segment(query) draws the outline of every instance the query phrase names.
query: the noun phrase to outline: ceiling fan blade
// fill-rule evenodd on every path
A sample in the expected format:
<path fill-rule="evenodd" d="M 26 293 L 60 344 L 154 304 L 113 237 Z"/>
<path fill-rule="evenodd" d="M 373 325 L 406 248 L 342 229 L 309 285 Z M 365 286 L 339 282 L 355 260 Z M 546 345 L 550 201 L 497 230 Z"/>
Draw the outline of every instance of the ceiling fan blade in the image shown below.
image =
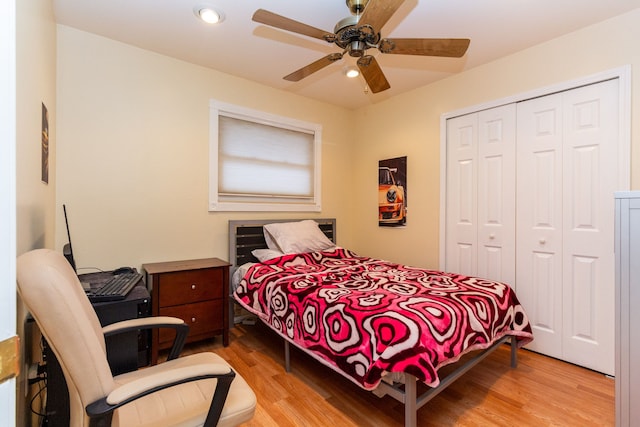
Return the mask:
<path fill-rule="evenodd" d="M 380 43 L 379 49 L 382 53 L 389 54 L 421 55 L 428 56 L 451 57 L 461 57 L 465 54 L 470 43 L 470 39 L 448 39 L 426 38 L 420 39 L 404 38 L 394 39 L 383 39 Z"/>
<path fill-rule="evenodd" d="M 374 94 L 390 88 L 390 85 L 387 80 L 378 63 L 374 57 L 369 55 L 361 56 L 357 61 L 357 65 L 370 89 Z"/>
<path fill-rule="evenodd" d="M 252 18 L 253 21 L 271 26 L 277 28 L 288 31 L 323 40 L 326 40 L 325 35 L 330 36 L 334 36 L 334 34 L 299 22 L 274 13 L 263 9 L 257 9 Z"/>
<path fill-rule="evenodd" d="M 381 29 L 401 5 L 406 0 L 369 0 L 369 1 L 362 14 L 358 23 L 359 26 L 366 25 L 373 27 L 376 32 L 380 32 Z"/>
<path fill-rule="evenodd" d="M 342 59 L 343 53 L 332 53 L 284 77 L 284 79 L 289 81 L 296 82 L 301 80 L 306 77 L 316 72 L 338 60 Z"/>

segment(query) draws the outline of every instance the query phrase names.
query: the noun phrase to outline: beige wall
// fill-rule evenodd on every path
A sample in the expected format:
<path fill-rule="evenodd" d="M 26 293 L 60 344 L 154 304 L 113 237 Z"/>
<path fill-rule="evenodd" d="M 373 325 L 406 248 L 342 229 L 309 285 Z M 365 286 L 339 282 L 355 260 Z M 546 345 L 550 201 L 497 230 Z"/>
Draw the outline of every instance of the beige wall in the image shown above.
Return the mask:
<path fill-rule="evenodd" d="M 52 248 L 54 244 L 56 171 L 55 167 L 56 73 L 56 28 L 50 1 L 32 0 L 16 0 L 16 205 L 16 254 L 19 255 L 31 249 L 46 247 Z M 17 381 L 16 410 L 16 426 L 30 425 L 29 400 L 37 390 L 34 386 L 27 392 L 25 379 L 29 364 L 40 360 L 39 347 L 39 333 L 26 323 L 26 311 L 19 301 L 17 307 L 17 332 L 21 339 L 22 365 L 21 374 Z M 41 130 L 42 102 L 47 106 L 49 114 L 49 184 L 41 182 Z M 38 408 L 37 398 L 33 408 Z"/>
<path fill-rule="evenodd" d="M 636 46 L 640 36 L 640 8 L 629 13 L 521 52 L 372 106 L 357 110 L 355 122 L 359 131 L 355 150 L 359 159 L 354 170 L 353 186 L 362 190 L 354 193 L 355 198 L 353 217 L 359 220 L 353 222 L 353 247 L 355 251 L 408 264 L 433 268 L 438 268 L 439 256 L 440 138 L 440 119 L 442 114 L 587 76 L 630 64 L 634 70 L 640 68 L 640 49 Z M 372 212 L 376 211 L 377 202 L 375 190 L 366 190 L 375 182 L 376 166 L 379 159 L 408 155 L 408 180 L 409 212 L 407 226 L 403 229 L 379 228 Z M 631 189 L 640 189 L 640 120 L 636 113 L 632 117 L 631 166 L 632 178 Z M 636 72 L 632 77 L 632 111 L 640 111 L 640 77 Z"/>
<path fill-rule="evenodd" d="M 64 202 L 67 206 L 77 266 L 109 269 L 124 265 L 139 267 L 141 263 L 215 256 L 228 259 L 228 219 L 284 217 L 276 213 L 230 213 L 208 212 L 208 162 L 209 100 L 213 98 L 224 102 L 322 125 L 322 213 L 290 213 L 285 217 L 337 217 L 339 244 L 350 246 L 351 169 L 353 163 L 351 122 L 352 112 L 304 98 L 67 27 L 58 25 L 58 172 L 57 213 Z M 56 249 L 60 249 L 66 241 L 63 218 L 59 215 L 57 221 Z"/>
<path fill-rule="evenodd" d="M 34 248 L 54 247 L 56 169 L 55 165 L 56 124 L 56 29 L 51 5 L 49 1 L 23 0 L 17 2 L 16 92 L 17 182 L 17 255 Z M 49 161 L 50 167 L 48 185 L 41 181 L 41 106 L 43 102 L 47 106 L 49 114 Z"/>

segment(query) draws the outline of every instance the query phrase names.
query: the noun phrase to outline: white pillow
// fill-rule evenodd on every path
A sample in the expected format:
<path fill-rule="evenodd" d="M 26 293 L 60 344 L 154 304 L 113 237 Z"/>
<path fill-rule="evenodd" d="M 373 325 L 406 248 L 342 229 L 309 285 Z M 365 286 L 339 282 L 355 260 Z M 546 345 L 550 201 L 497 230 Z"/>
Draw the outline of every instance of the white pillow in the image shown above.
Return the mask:
<path fill-rule="evenodd" d="M 255 263 L 245 263 L 238 267 L 235 271 L 232 276 L 232 292 L 235 292 L 239 284 L 247 272 L 249 268 L 253 265 L 255 265 Z"/>
<path fill-rule="evenodd" d="M 283 253 L 278 250 L 268 249 L 254 249 L 256 250 L 252 250 L 252 254 L 261 262 L 284 255 Z"/>
<path fill-rule="evenodd" d="M 283 253 L 302 253 L 327 250 L 336 246 L 320 229 L 317 222 L 310 220 L 304 220 L 298 222 L 276 223 L 268 224 L 263 227 L 264 231 L 265 239 L 269 248 L 281 251 Z"/>

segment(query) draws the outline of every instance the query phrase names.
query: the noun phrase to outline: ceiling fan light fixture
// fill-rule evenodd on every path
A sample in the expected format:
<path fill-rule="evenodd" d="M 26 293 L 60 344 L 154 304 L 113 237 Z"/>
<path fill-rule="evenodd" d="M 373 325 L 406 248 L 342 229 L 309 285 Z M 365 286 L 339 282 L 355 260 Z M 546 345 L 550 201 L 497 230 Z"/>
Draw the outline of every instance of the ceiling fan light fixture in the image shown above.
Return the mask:
<path fill-rule="evenodd" d="M 197 6 L 194 8 L 194 12 L 197 17 L 203 21 L 208 24 L 218 24 L 224 20 L 224 15 L 220 12 L 212 7 L 206 6 Z"/>
<path fill-rule="evenodd" d="M 360 57 L 364 55 L 364 53 L 367 48 L 366 44 L 362 41 L 356 40 L 357 41 L 352 41 L 349 46 L 348 52 L 350 56 L 355 57 Z"/>
<path fill-rule="evenodd" d="M 359 76 L 360 74 L 359 70 L 356 67 L 352 66 L 348 66 L 344 68 L 344 75 L 349 78 L 354 78 Z"/>

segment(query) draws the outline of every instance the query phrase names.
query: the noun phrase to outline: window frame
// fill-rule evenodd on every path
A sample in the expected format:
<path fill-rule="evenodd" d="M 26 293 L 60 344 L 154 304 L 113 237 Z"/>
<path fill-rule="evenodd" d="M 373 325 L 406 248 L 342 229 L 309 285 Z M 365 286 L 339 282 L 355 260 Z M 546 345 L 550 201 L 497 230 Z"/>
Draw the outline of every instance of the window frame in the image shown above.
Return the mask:
<path fill-rule="evenodd" d="M 285 117 L 210 99 L 209 124 L 209 211 L 252 211 L 317 212 L 321 211 L 321 142 L 322 126 L 318 124 Z M 273 195 L 257 196 L 249 196 L 250 202 L 244 200 L 232 201 L 233 197 L 219 195 L 218 184 L 219 158 L 218 154 L 219 144 L 219 116 L 229 117 L 245 121 L 313 135 L 313 193 L 310 198 L 278 197 Z M 284 203 L 283 199 L 290 200 Z M 241 198 L 247 199 L 247 196 Z"/>

